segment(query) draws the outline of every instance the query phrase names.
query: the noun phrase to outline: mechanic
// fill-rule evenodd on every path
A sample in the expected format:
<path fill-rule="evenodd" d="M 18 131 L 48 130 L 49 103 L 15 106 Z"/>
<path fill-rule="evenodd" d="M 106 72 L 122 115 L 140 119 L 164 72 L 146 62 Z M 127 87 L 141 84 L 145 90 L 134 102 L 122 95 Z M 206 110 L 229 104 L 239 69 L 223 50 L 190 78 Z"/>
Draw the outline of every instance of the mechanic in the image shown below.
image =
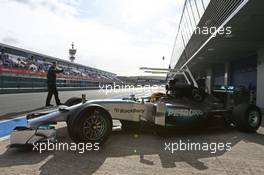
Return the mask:
<path fill-rule="evenodd" d="M 53 94 L 55 97 L 56 105 L 61 105 L 60 99 L 59 99 L 58 95 L 58 91 L 56 85 L 56 74 L 58 73 L 62 73 L 63 71 L 63 69 L 58 69 L 57 66 L 57 62 L 53 62 L 48 71 L 47 75 L 47 79 L 48 93 L 46 101 L 46 106 L 53 106 L 50 103 L 52 96 Z"/>

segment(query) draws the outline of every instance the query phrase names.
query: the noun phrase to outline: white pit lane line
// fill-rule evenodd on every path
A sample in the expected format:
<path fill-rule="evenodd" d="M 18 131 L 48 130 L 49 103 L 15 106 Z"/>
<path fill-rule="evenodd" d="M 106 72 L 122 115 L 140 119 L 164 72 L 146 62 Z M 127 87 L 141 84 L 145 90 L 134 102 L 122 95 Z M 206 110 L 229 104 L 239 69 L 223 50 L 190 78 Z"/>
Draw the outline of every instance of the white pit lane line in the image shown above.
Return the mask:
<path fill-rule="evenodd" d="M 0 142 L 6 140 L 10 138 L 10 135 L 6 136 L 0 138 Z"/>

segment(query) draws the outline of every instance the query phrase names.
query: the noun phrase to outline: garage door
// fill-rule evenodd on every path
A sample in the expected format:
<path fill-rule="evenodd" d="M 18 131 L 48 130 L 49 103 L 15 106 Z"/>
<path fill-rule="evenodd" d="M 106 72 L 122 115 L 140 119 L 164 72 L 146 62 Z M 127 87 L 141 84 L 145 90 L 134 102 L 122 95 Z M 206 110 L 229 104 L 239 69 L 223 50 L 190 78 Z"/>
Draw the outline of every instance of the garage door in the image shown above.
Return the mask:
<path fill-rule="evenodd" d="M 246 88 L 253 87 L 251 88 L 256 88 L 257 76 L 257 56 L 253 56 L 255 57 L 245 58 L 247 59 L 241 59 L 237 61 L 231 63 L 231 81 L 233 85 L 238 86 L 245 86 Z"/>

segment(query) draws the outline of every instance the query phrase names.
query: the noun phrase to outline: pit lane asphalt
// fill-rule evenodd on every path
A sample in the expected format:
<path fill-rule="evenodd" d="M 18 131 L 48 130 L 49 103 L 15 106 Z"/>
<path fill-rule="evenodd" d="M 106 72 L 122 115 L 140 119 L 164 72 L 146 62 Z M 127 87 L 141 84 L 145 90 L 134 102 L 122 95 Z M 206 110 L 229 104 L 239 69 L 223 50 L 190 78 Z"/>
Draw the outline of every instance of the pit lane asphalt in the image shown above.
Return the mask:
<path fill-rule="evenodd" d="M 81 175 L 98 174 L 153 174 L 151 175 L 169 174 L 173 175 L 178 174 L 236 174 L 255 174 L 264 175 L 264 128 L 262 127 L 255 133 L 250 134 L 246 133 L 242 133 L 232 128 L 218 129 L 199 131 L 192 131 L 175 133 L 171 133 L 167 135 L 160 136 L 154 133 L 138 131 L 120 131 L 112 133 L 108 141 L 101 147 L 99 151 L 87 151 L 82 154 L 75 151 L 46 151 L 41 154 L 35 151 L 18 148 L 6 148 L 10 140 L 0 141 L 0 174 L 3 175 L 7 174 L 11 175 L 22 174 L 28 175 L 39 174 L 43 175 L 52 174 L 62 175 L 67 174 Z M 205 142 L 209 143 L 230 142 L 232 147 L 231 151 L 219 151 L 213 154 L 208 151 L 177 151 L 172 154 L 164 150 L 164 142 L 179 142 L 179 140 L 187 142 L 200 143 Z M 65 124 L 61 123 L 58 127 L 57 133 L 59 142 L 64 143 L 70 143 Z"/>

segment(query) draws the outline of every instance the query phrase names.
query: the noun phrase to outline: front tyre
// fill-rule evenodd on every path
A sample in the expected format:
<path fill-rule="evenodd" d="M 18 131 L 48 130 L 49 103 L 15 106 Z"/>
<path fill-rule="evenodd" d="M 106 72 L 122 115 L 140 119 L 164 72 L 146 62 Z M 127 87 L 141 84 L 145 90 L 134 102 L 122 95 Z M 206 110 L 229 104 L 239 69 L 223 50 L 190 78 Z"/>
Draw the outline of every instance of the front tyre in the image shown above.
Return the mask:
<path fill-rule="evenodd" d="M 64 104 L 69 107 L 80 103 L 82 102 L 82 98 L 76 97 L 72 97 L 68 99 Z"/>
<path fill-rule="evenodd" d="M 112 120 L 109 114 L 105 111 L 104 110 L 95 108 L 96 109 L 87 109 L 82 111 L 75 119 L 70 122 L 69 121 L 68 130 L 69 134 L 72 140 L 77 143 L 101 143 L 105 142 L 111 133 L 112 129 Z"/>
<path fill-rule="evenodd" d="M 194 101 L 198 102 L 202 102 L 204 100 L 205 96 L 204 92 L 200 89 L 196 88 L 195 87 L 192 91 L 192 97 Z"/>
<path fill-rule="evenodd" d="M 260 110 L 257 106 L 253 105 L 245 104 L 240 104 L 233 109 L 232 116 L 233 121 L 235 125 L 239 130 L 247 132 L 256 132 L 256 130 L 260 127 L 262 118 L 262 115 Z"/>

